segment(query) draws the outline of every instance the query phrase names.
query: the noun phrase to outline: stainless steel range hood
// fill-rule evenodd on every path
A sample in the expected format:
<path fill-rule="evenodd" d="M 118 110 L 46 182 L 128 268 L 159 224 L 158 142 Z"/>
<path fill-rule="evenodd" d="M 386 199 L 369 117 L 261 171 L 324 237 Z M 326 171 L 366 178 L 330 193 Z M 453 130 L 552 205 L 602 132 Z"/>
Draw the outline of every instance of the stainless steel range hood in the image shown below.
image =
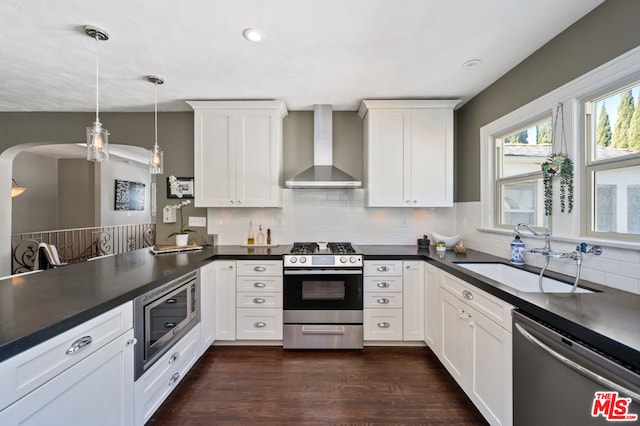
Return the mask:
<path fill-rule="evenodd" d="M 332 133 L 332 105 L 314 105 L 314 165 L 298 174 L 291 179 L 285 182 L 286 186 L 290 188 L 356 188 L 360 187 L 362 183 L 345 172 L 333 166 Z"/>

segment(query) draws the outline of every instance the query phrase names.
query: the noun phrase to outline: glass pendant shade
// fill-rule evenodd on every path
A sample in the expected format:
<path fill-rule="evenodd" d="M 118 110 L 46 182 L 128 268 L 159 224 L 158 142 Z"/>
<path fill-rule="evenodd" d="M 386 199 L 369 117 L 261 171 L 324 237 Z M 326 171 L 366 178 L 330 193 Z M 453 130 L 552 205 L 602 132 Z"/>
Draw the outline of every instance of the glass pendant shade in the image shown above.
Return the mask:
<path fill-rule="evenodd" d="M 150 174 L 163 174 L 163 152 L 158 145 L 154 145 L 154 146 L 149 152 L 149 168 Z"/>
<path fill-rule="evenodd" d="M 108 159 L 108 139 L 109 133 L 107 129 L 103 128 L 100 122 L 96 120 L 93 127 L 86 127 L 87 145 L 87 160 L 95 162 L 100 162 Z"/>

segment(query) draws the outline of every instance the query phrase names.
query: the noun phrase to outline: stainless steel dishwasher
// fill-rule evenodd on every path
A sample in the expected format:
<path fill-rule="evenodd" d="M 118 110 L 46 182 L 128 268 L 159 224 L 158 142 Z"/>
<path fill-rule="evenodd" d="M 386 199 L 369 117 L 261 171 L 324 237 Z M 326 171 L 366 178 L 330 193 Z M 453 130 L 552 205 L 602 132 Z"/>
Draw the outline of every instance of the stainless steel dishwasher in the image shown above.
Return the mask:
<path fill-rule="evenodd" d="M 513 311 L 513 400 L 514 426 L 536 425 L 579 425 L 602 424 L 640 424 L 640 375 L 605 356 L 600 354 L 571 338 L 517 311 Z"/>

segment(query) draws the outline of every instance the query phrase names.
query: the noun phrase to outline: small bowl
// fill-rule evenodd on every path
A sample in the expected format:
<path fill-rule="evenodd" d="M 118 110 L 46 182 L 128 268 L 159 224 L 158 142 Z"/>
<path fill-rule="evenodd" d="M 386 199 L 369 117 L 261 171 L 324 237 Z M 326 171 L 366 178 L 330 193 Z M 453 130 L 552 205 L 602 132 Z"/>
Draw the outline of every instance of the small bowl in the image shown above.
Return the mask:
<path fill-rule="evenodd" d="M 432 236 L 435 242 L 442 241 L 444 242 L 447 249 L 451 249 L 458 243 L 461 238 L 461 234 L 457 234 L 453 236 L 446 236 L 433 232 L 432 231 Z"/>

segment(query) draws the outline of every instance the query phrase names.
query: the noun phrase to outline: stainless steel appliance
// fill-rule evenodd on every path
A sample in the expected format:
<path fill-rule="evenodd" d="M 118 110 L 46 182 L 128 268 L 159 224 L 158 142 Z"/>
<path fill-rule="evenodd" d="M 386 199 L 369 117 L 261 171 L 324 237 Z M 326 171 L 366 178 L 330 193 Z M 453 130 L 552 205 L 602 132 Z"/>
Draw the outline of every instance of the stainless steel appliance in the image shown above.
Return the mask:
<path fill-rule="evenodd" d="M 640 375 L 602 354 L 591 349 L 575 339 L 519 312 L 513 310 L 513 424 L 518 426 L 563 424 L 572 425 L 611 424 L 610 422 L 638 424 L 640 413 Z"/>
<path fill-rule="evenodd" d="M 134 334 L 138 342 L 135 346 L 135 376 L 136 380 L 161 356 L 200 321 L 200 286 L 198 270 L 177 278 L 134 299 Z"/>
<path fill-rule="evenodd" d="M 294 243 L 291 252 L 284 256 L 283 321 L 283 348 L 288 349 L 363 349 L 363 256 L 349 243 Z"/>

